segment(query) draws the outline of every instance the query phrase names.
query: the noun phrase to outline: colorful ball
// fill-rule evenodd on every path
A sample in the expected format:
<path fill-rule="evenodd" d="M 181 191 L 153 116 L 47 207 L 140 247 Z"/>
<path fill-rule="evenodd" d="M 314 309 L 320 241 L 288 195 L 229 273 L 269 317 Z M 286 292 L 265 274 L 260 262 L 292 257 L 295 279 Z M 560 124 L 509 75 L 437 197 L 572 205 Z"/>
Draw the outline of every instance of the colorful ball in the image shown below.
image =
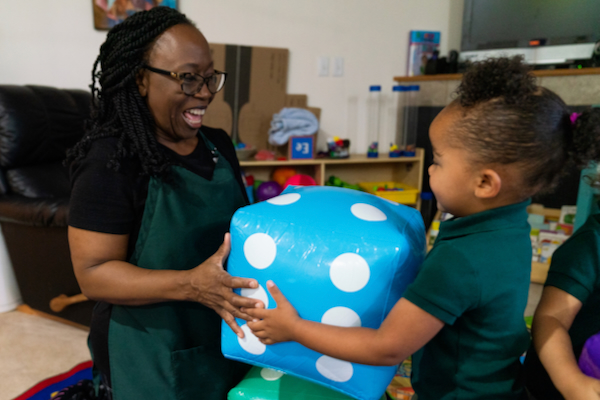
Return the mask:
<path fill-rule="evenodd" d="M 316 186 L 317 184 L 315 180 L 310 176 L 308 175 L 298 174 L 293 176 L 286 180 L 285 184 L 283 185 L 283 189 L 285 189 L 288 185 L 297 186 Z"/>
<path fill-rule="evenodd" d="M 283 190 L 281 186 L 277 182 L 273 181 L 267 181 L 260 184 L 257 189 L 257 201 L 263 201 L 278 196 Z"/>
<path fill-rule="evenodd" d="M 271 177 L 273 181 L 277 182 L 277 183 L 283 187 L 284 186 L 286 181 L 291 177 L 297 174 L 296 170 L 294 168 L 288 167 L 279 167 L 274 170 Z"/>

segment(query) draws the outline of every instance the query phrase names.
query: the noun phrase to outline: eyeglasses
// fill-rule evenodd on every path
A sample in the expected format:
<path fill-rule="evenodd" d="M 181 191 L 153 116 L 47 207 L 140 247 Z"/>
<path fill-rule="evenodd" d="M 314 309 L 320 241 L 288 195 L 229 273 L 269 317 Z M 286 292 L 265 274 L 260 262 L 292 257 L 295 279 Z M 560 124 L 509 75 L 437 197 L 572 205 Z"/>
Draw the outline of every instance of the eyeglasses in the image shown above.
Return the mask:
<path fill-rule="evenodd" d="M 211 75 L 207 77 L 204 77 L 198 74 L 190 73 L 178 73 L 155 68 L 144 64 L 143 68 L 153 72 L 171 77 L 180 81 L 182 90 L 187 96 L 192 96 L 200 92 L 204 84 L 206 84 L 208 89 L 211 94 L 215 94 L 221 90 L 226 82 L 227 72 L 216 71 Z"/>

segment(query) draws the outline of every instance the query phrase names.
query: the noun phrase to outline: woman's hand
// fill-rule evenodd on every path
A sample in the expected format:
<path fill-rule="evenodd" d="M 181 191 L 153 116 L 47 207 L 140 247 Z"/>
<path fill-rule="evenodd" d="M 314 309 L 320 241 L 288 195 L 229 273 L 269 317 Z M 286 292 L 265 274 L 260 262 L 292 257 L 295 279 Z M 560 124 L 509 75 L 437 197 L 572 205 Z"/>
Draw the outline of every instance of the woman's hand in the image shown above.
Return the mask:
<path fill-rule="evenodd" d="M 191 275 L 189 279 L 191 291 L 188 295 L 189 299 L 200 303 L 214 310 L 231 328 L 241 339 L 245 336 L 234 318 L 240 318 L 249 321 L 253 318 L 239 309 L 243 308 L 262 307 L 262 302 L 235 294 L 232 289 L 239 288 L 258 288 L 258 282 L 253 279 L 234 277 L 224 270 L 224 263 L 230 253 L 230 234 L 227 233 L 222 244 L 214 255 L 198 266 L 190 271 Z"/>
<path fill-rule="evenodd" d="M 301 319 L 295 309 L 272 281 L 268 281 L 267 284 L 268 289 L 276 303 L 276 309 L 270 309 L 257 308 L 247 309 L 243 308 L 242 311 L 255 318 L 253 321 L 248 322 L 248 326 L 263 344 L 274 344 L 274 343 L 294 340 L 294 336 L 295 326 Z"/>

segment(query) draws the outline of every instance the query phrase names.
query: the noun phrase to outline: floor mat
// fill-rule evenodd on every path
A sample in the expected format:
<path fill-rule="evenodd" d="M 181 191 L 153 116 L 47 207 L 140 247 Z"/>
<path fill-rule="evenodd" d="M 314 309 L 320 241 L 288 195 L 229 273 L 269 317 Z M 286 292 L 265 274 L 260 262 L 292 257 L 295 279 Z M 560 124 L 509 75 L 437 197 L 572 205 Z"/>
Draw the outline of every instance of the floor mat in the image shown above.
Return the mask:
<path fill-rule="evenodd" d="M 12 400 L 48 400 L 52 398 L 53 394 L 64 388 L 74 384 L 83 379 L 92 379 L 92 361 L 87 361 L 79 364 L 67 372 L 43 380 L 21 395 Z"/>

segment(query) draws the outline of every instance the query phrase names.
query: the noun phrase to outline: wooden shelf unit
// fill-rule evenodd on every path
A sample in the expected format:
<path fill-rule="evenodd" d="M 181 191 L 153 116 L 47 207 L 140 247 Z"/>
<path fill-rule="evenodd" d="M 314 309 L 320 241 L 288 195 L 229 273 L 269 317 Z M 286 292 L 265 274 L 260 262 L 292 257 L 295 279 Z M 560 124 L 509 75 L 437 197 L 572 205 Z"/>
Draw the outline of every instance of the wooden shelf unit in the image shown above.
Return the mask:
<path fill-rule="evenodd" d="M 534 76 L 541 77 L 566 76 L 589 75 L 593 75 L 600 74 L 600 67 L 594 68 L 570 69 L 540 70 L 533 70 L 532 72 Z M 404 76 L 400 76 L 394 77 L 394 81 L 402 83 L 403 82 L 413 82 L 436 81 L 458 80 L 462 79 L 462 74 L 437 74 L 435 75 L 428 75 L 412 76 L 408 77 Z"/>
<path fill-rule="evenodd" d="M 355 184 L 361 182 L 388 181 L 400 182 L 422 190 L 422 184 L 424 160 L 424 152 L 423 148 L 418 148 L 414 157 L 405 157 L 391 158 L 385 154 L 380 154 L 378 158 L 369 158 L 365 155 L 353 154 L 347 159 L 321 159 L 274 161 L 241 161 L 240 165 L 246 174 L 252 175 L 259 180 L 270 180 L 272 171 L 279 167 L 293 167 L 298 173 L 312 176 L 318 184 L 322 185 L 333 175 L 348 183 Z M 420 210 L 420 197 L 418 197 L 415 207 Z"/>

